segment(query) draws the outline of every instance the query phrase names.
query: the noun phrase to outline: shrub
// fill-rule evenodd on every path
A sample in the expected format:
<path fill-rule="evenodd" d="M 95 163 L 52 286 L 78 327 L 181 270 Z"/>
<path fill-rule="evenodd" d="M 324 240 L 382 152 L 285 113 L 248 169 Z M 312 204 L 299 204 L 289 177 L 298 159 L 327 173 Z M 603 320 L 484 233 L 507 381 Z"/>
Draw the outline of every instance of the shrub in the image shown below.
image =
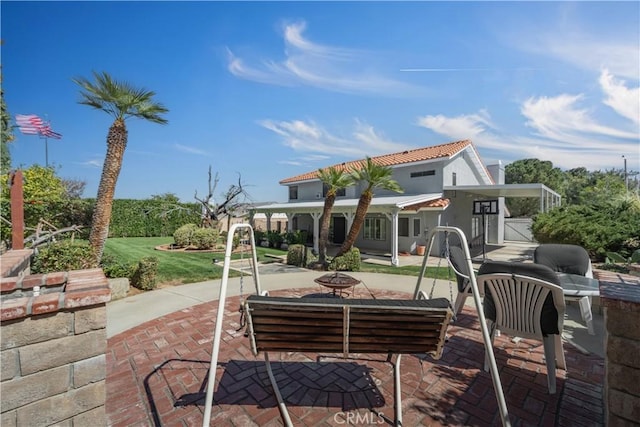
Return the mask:
<path fill-rule="evenodd" d="M 193 231 L 191 237 L 191 245 L 195 246 L 198 249 L 209 249 L 214 247 L 217 241 L 218 235 L 217 229 L 209 228 L 198 228 Z"/>
<path fill-rule="evenodd" d="M 286 263 L 289 265 L 295 265 L 293 266 L 303 267 L 307 265 L 308 253 L 308 249 L 305 245 L 298 244 L 293 245 L 289 246 L 287 254 L 287 259 Z"/>
<path fill-rule="evenodd" d="M 285 242 L 290 245 L 293 244 L 304 244 L 306 239 L 306 238 L 300 230 L 296 231 L 290 231 L 284 234 L 284 242 Z"/>
<path fill-rule="evenodd" d="M 44 246 L 38 248 L 37 253 L 31 263 L 31 271 L 35 274 L 42 274 L 52 272 L 59 272 L 92 268 L 92 250 L 86 242 L 74 242 L 70 240 L 64 240 Z"/>
<path fill-rule="evenodd" d="M 101 268 L 103 269 L 104 273 L 107 278 L 130 278 L 133 274 L 135 270 L 135 264 L 129 264 L 125 262 L 121 261 L 111 254 L 103 254 L 101 261 Z"/>
<path fill-rule="evenodd" d="M 190 223 L 184 225 L 180 227 L 175 231 L 173 235 L 175 244 L 181 247 L 185 247 L 191 245 L 191 241 L 193 232 L 200 228 L 196 224 Z"/>
<path fill-rule="evenodd" d="M 155 289 L 158 269 L 158 259 L 155 257 L 145 257 L 140 260 L 135 270 L 130 279 L 131 285 L 142 290 L 150 290 Z"/>
<path fill-rule="evenodd" d="M 616 252 L 626 257 L 630 256 L 636 244 L 636 239 L 640 234 L 640 210 L 637 204 L 623 200 L 616 202 L 586 205 L 572 205 L 564 206 L 536 216 L 532 225 L 532 234 L 539 243 L 563 243 L 580 245 L 586 249 L 594 259 L 600 261 L 604 260 L 608 252 Z"/>
<path fill-rule="evenodd" d="M 266 234 L 264 231 L 260 230 L 254 230 L 254 238 L 257 245 L 258 245 L 262 242 L 261 241 L 265 239 L 266 235 Z"/>
<path fill-rule="evenodd" d="M 336 271 L 360 271 L 361 265 L 361 257 L 359 249 L 353 246 L 348 252 L 339 257 L 335 257 L 330 263 L 328 269 Z"/>
<path fill-rule="evenodd" d="M 284 241 L 284 236 L 280 233 L 276 231 L 268 231 L 267 234 L 267 239 L 269 242 L 270 247 L 277 248 L 279 248 L 281 243 Z"/>

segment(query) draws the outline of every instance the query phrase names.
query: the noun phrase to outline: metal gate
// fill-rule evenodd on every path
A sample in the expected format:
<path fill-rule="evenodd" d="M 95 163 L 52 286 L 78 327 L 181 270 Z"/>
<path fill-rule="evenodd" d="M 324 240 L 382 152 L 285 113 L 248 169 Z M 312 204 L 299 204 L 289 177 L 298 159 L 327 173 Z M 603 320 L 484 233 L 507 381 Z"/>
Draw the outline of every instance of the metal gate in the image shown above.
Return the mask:
<path fill-rule="evenodd" d="M 505 218 L 504 223 L 504 240 L 508 241 L 535 242 L 531 231 L 532 219 L 530 218 Z"/>

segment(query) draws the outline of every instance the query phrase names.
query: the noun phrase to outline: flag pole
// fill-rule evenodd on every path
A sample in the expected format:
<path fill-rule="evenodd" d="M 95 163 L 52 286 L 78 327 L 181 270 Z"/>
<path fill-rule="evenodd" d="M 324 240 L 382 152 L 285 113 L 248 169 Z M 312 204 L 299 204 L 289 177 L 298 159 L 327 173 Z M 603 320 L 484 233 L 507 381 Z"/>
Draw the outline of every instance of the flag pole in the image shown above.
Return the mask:
<path fill-rule="evenodd" d="M 48 140 L 47 136 L 44 137 L 45 143 L 45 164 L 48 169 Z"/>

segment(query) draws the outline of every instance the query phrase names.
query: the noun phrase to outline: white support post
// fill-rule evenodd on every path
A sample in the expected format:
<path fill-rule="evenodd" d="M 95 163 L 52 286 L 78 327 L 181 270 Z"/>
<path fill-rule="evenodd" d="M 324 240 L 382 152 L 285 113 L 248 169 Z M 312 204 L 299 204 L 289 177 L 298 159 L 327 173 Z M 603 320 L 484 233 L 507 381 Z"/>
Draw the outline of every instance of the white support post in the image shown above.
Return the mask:
<path fill-rule="evenodd" d="M 272 213 L 268 212 L 265 212 L 266 222 L 266 230 L 267 232 L 271 231 L 271 219 Z"/>
<path fill-rule="evenodd" d="M 313 248 L 316 254 L 319 252 L 319 237 L 320 219 L 321 215 L 322 217 L 322 212 L 311 212 L 310 214 L 313 220 Z"/>
<path fill-rule="evenodd" d="M 399 265 L 398 240 L 398 210 L 393 210 L 391 214 L 384 213 L 388 220 L 390 220 L 392 225 L 391 235 L 392 239 L 391 244 L 391 263 L 394 267 Z"/>
<path fill-rule="evenodd" d="M 286 213 L 287 219 L 287 231 L 294 231 L 293 228 L 293 218 L 297 215 L 294 213 Z"/>
<path fill-rule="evenodd" d="M 350 230 L 354 220 L 355 216 L 355 212 L 343 212 L 343 216 L 345 217 L 347 222 L 346 226 L 347 230 Z"/>

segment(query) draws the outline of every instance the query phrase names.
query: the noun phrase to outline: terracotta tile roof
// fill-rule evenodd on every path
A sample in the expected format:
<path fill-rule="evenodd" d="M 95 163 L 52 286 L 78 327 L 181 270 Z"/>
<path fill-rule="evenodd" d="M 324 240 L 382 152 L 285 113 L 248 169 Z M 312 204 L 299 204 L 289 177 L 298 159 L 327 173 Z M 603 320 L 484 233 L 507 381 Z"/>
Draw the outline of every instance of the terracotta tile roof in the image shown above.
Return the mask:
<path fill-rule="evenodd" d="M 403 210 L 410 211 L 417 211 L 424 208 L 444 208 L 448 207 L 450 203 L 450 199 L 444 198 L 440 198 L 438 199 L 432 200 L 414 204 L 403 207 Z"/>
<path fill-rule="evenodd" d="M 434 146 L 420 148 L 394 153 L 377 156 L 370 158 L 377 164 L 387 166 L 393 166 L 441 158 L 445 158 L 450 157 L 460 152 L 469 146 L 473 146 L 469 139 L 460 141 Z M 279 183 L 284 184 L 315 179 L 317 179 L 317 168 L 316 170 L 281 180 Z M 358 160 L 340 163 L 332 166 L 340 170 L 344 170 L 349 171 L 352 167 L 357 167 L 364 162 L 365 159 Z"/>

